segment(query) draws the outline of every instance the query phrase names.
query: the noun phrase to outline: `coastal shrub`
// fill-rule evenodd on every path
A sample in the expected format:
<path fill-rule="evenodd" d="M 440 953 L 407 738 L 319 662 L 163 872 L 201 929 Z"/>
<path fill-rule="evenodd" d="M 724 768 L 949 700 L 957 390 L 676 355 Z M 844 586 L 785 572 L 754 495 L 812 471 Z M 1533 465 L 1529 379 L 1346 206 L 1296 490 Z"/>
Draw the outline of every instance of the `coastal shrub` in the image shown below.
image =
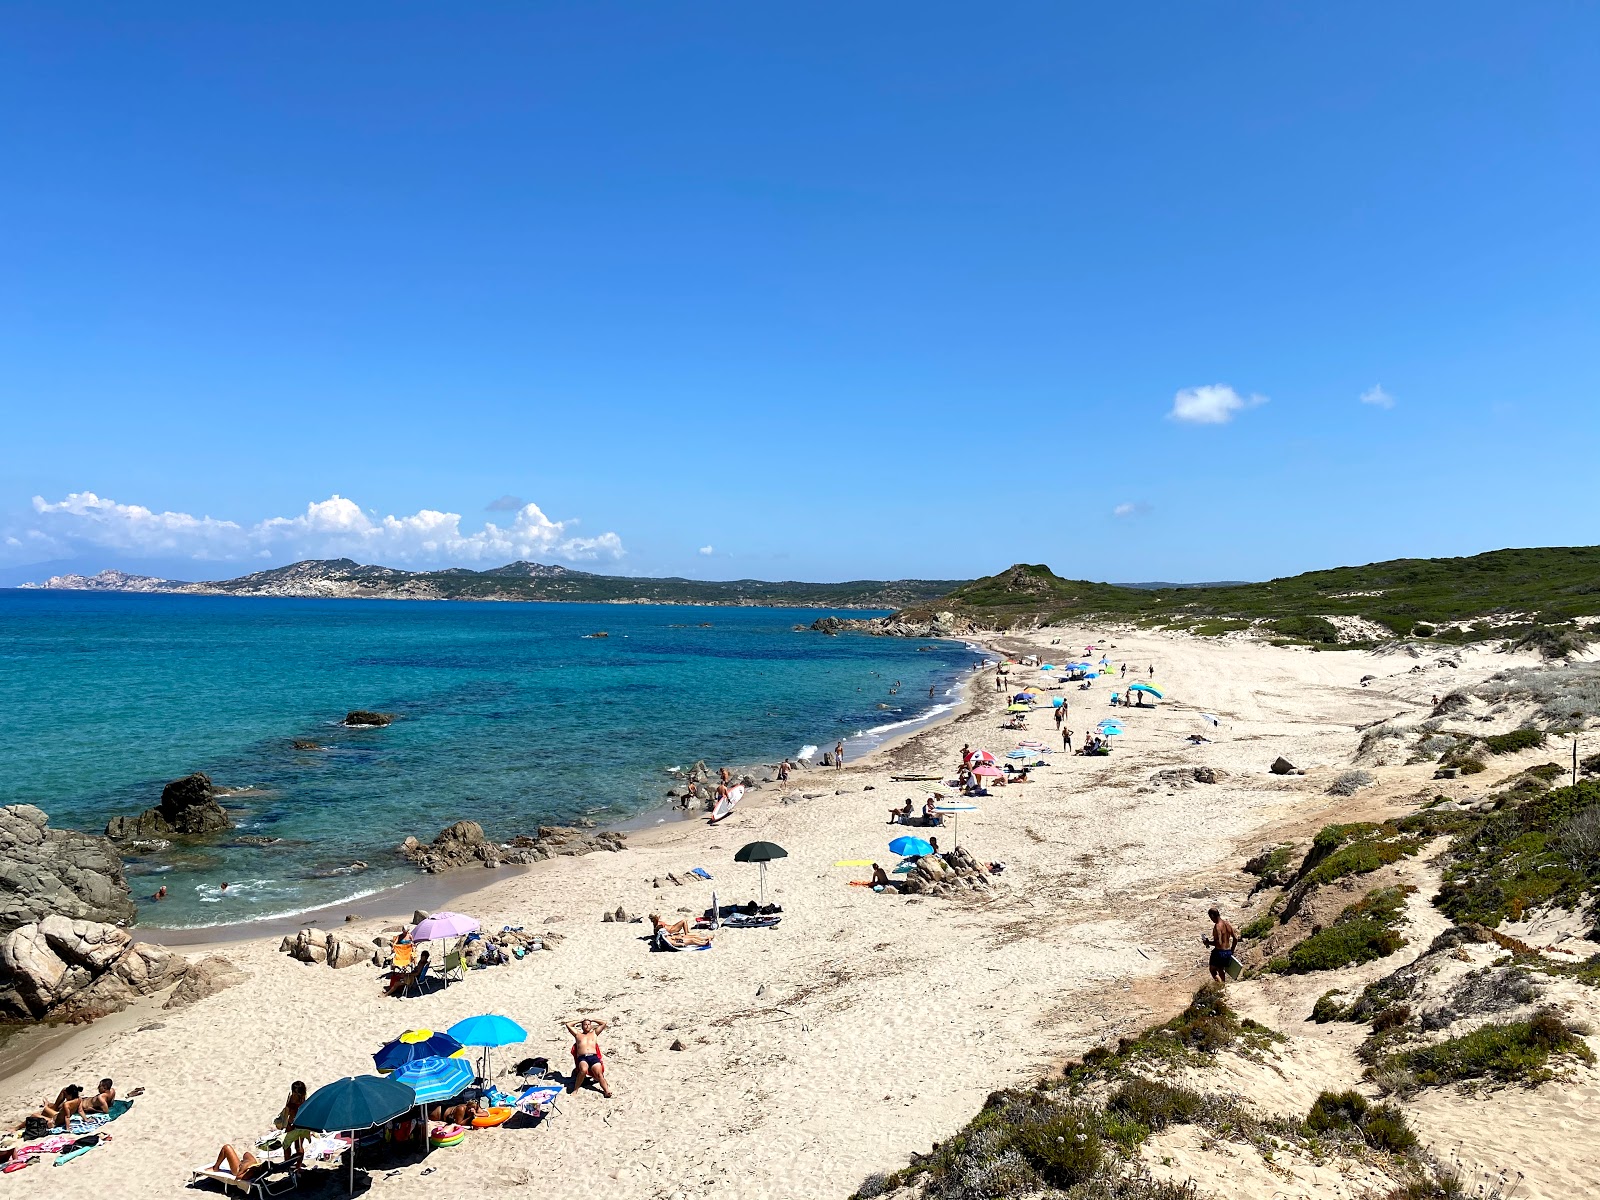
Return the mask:
<path fill-rule="evenodd" d="M 1568 777 L 1569 769 L 1557 763 L 1546 763 L 1527 769 L 1524 773 L 1548 784 Z"/>
<path fill-rule="evenodd" d="M 1570 817 L 1561 826 L 1558 839 L 1559 850 L 1572 865 L 1580 868 L 1600 860 L 1600 804 L 1582 809 Z"/>
<path fill-rule="evenodd" d="M 1163 1024 L 1149 1028 L 1134 1038 L 1120 1038 L 1116 1048 L 1097 1047 L 1084 1054 L 1081 1062 L 1067 1065 L 1063 1074 L 1070 1080 L 1078 1083 L 1101 1077 L 1127 1076 L 1130 1064 L 1146 1059 L 1163 1059 L 1184 1062 L 1202 1061 L 1221 1049 L 1240 1046 L 1253 1052 L 1282 1039 L 1278 1033 L 1248 1018 L 1240 1019 L 1227 1004 L 1223 987 L 1211 981 L 1198 990 L 1183 1012 Z"/>
<path fill-rule="evenodd" d="M 1302 875 L 1300 880 L 1318 884 L 1328 884 L 1346 876 L 1372 872 L 1416 853 L 1422 845 L 1418 839 L 1405 837 L 1379 838 L 1355 841 L 1336 850 L 1309 872 Z"/>
<path fill-rule="evenodd" d="M 1321 1093 L 1311 1107 L 1305 1122 L 1307 1128 L 1316 1133 L 1358 1133 L 1372 1148 L 1402 1155 L 1411 1153 L 1417 1147 L 1417 1138 L 1398 1109 L 1388 1104 L 1373 1104 L 1353 1089 L 1337 1093 L 1326 1091 Z"/>
<path fill-rule="evenodd" d="M 1290 616 L 1278 618 L 1270 623 L 1270 629 L 1282 637 L 1324 644 L 1337 644 L 1339 640 L 1338 628 L 1330 621 L 1321 616 Z"/>
<path fill-rule="evenodd" d="M 1545 1009 L 1524 1021 L 1486 1024 L 1456 1038 L 1402 1053 L 1397 1064 L 1412 1072 L 1421 1086 L 1437 1086 L 1458 1081 L 1486 1078 L 1504 1082 L 1540 1083 L 1554 1077 L 1548 1064 L 1553 1056 L 1569 1056 L 1591 1064 L 1595 1057 L 1584 1041 L 1554 1010 Z"/>
<path fill-rule="evenodd" d="M 1274 847 L 1262 851 L 1247 860 L 1242 869 L 1249 874 L 1255 875 L 1262 880 L 1264 886 L 1286 883 L 1293 875 L 1293 860 L 1294 848 L 1292 843 L 1282 843 Z"/>
<path fill-rule="evenodd" d="M 1396 1004 L 1384 1008 L 1375 1016 L 1372 1022 L 1372 1028 L 1374 1032 L 1384 1032 L 1404 1026 L 1410 1021 L 1412 1010 L 1408 1004 Z"/>
<path fill-rule="evenodd" d="M 1269 910 L 1255 917 L 1240 930 L 1240 936 L 1247 940 L 1257 939 L 1267 936 L 1276 928 L 1277 920 L 1274 912 Z"/>
<path fill-rule="evenodd" d="M 1376 782 L 1376 778 L 1368 771 L 1356 769 L 1342 772 L 1327 789 L 1328 794 L 1338 796 L 1350 796 L 1362 789 L 1371 786 Z"/>
<path fill-rule="evenodd" d="M 1584 651 L 1590 646 L 1591 640 L 1581 629 L 1573 626 L 1539 626 L 1528 630 L 1514 641 L 1512 649 L 1536 651 L 1545 660 L 1557 660 L 1571 657 Z"/>
<path fill-rule="evenodd" d="M 1344 909 L 1333 923 L 1297 942 L 1285 955 L 1272 960 L 1266 969 L 1280 973 L 1299 974 L 1357 964 L 1388 956 L 1407 943 L 1394 927 L 1404 920 L 1405 895 L 1413 889 L 1406 885 L 1372 890 L 1365 897 Z"/>
<path fill-rule="evenodd" d="M 1582 833 L 1595 818 L 1579 816 L 1600 804 L 1600 781 L 1589 779 L 1576 785 L 1538 793 L 1510 793 L 1506 802 L 1475 824 L 1463 827 L 1451 843 L 1436 905 L 1456 922 L 1475 922 L 1492 928 L 1507 919 L 1519 921 L 1528 910 L 1554 904 L 1578 909 L 1600 885 L 1600 853 L 1586 850 L 1592 843 Z M 1577 828 L 1577 836 L 1567 837 L 1569 825 Z"/>
<path fill-rule="evenodd" d="M 1332 989 L 1323 993 L 1315 1003 L 1309 1018 L 1313 1022 L 1321 1024 L 1339 1020 L 1344 1016 L 1345 1006 L 1334 998 L 1342 993 L 1342 989 Z"/>
<path fill-rule="evenodd" d="M 1111 1110 L 1123 1113 L 1152 1131 L 1161 1131 L 1172 1124 L 1191 1124 L 1205 1107 L 1206 1099 L 1192 1089 L 1174 1086 L 1158 1080 L 1135 1078 L 1124 1082 L 1111 1097 L 1106 1106 Z"/>
<path fill-rule="evenodd" d="M 1544 746 L 1546 739 L 1545 731 L 1536 729 L 1522 728 L 1502 734 L 1489 735 L 1481 739 L 1488 752 L 1495 755 L 1501 755 Z"/>
<path fill-rule="evenodd" d="M 1435 626 L 1431 624 L 1423 622 L 1418 622 L 1413 626 L 1411 631 L 1412 635 L 1419 637 L 1432 637 L 1437 631 Z"/>
<path fill-rule="evenodd" d="M 1469 775 L 1483 772 L 1487 767 L 1481 760 L 1474 758 L 1466 758 L 1458 761 L 1456 768 L 1461 775 Z"/>

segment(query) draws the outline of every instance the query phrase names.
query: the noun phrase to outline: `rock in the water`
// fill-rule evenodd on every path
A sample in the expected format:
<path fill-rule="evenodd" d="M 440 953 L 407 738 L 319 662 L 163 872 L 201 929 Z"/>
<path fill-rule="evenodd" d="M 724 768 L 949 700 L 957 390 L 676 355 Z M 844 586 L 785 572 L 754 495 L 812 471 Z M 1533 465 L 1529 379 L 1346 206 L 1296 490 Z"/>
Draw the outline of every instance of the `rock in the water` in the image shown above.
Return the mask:
<path fill-rule="evenodd" d="M 321 745 L 314 740 L 310 739 L 295 738 L 292 742 L 294 749 L 298 751 L 314 751 L 322 749 Z"/>
<path fill-rule="evenodd" d="M 613 831 L 594 832 L 568 827 L 539 827 L 535 836 L 519 835 L 504 845 L 488 840 L 478 822 L 462 820 L 446 828 L 428 846 L 409 836 L 398 850 L 403 856 L 424 870 L 433 873 L 473 866 L 525 865 L 557 856 L 578 856 L 598 851 L 618 851 L 624 848 L 625 834 Z"/>
<path fill-rule="evenodd" d="M 209 956 L 191 964 L 180 982 L 164 1005 L 164 1009 L 181 1009 L 216 994 L 248 977 L 228 960 L 219 956 Z"/>
<path fill-rule="evenodd" d="M 0 807 L 0 936 L 54 914 L 74 919 L 120 924 L 130 923 L 136 915 L 119 857 L 110 842 L 97 835 L 48 828 L 48 816 L 31 804 Z"/>
<path fill-rule="evenodd" d="M 232 823 L 215 797 L 215 790 L 209 777 L 198 772 L 165 785 L 159 805 L 133 817 L 117 817 L 108 822 L 106 836 L 118 840 L 125 840 L 209 835 L 229 829 Z"/>
<path fill-rule="evenodd" d="M 363 710 L 351 710 L 347 714 L 343 724 L 350 727 L 361 726 L 387 726 L 395 720 L 395 714 Z"/>

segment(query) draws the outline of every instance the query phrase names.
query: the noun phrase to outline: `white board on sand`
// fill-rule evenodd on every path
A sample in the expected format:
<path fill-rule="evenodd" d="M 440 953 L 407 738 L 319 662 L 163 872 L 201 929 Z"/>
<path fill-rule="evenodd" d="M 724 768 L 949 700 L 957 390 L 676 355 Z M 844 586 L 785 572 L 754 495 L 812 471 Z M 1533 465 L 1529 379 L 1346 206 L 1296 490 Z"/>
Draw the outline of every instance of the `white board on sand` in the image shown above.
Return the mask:
<path fill-rule="evenodd" d="M 737 805 L 742 797 L 745 788 L 741 785 L 730 789 L 726 797 L 719 800 L 713 811 L 712 820 L 719 821 L 729 815 Z"/>

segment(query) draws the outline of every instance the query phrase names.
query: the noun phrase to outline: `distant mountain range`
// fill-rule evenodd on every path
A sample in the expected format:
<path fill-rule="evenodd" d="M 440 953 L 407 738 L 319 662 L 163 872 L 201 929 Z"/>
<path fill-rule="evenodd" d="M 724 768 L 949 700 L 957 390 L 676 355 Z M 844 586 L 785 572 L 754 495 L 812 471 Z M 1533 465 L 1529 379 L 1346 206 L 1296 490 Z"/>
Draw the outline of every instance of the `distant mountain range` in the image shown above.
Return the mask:
<path fill-rule="evenodd" d="M 896 609 L 931 602 L 967 582 L 959 580 L 866 580 L 835 583 L 773 582 L 754 580 L 702 581 L 679 578 L 644 578 L 602 575 L 523 560 L 483 571 L 460 568 L 417 572 L 341 560 L 307 560 L 222 581 L 188 582 L 107 570 L 94 575 L 68 574 L 21 586 L 44 589 L 243 596 L 732 605 Z"/>

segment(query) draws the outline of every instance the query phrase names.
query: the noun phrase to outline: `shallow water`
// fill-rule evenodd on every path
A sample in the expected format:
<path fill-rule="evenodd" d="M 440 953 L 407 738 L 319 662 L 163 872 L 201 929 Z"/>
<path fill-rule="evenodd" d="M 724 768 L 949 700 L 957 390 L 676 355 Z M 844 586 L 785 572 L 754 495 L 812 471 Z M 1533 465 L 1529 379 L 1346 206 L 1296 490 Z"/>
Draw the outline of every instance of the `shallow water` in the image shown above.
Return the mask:
<path fill-rule="evenodd" d="M 234 792 L 222 799 L 239 825 L 233 834 L 127 860 L 136 898 L 167 885 L 167 901 L 141 905 L 141 920 L 167 926 L 230 924 L 347 900 L 415 876 L 393 851 L 407 833 L 426 839 L 454 820 L 470 816 L 499 838 L 582 817 L 609 824 L 661 804 L 672 765 L 765 763 L 844 736 L 868 743 L 950 701 L 974 654 L 960 644 L 793 632 L 823 614 L 817 610 L 232 598 L 0 590 L 0 704 L 7 715 L 0 803 L 37 803 L 57 825 L 100 830 L 108 818 L 154 805 L 165 782 L 198 769 Z M 339 723 L 352 707 L 397 713 L 388 728 L 347 729 Z M 315 740 L 320 750 L 294 750 L 295 738 Z M 238 844 L 239 836 L 274 840 L 265 845 Z"/>

